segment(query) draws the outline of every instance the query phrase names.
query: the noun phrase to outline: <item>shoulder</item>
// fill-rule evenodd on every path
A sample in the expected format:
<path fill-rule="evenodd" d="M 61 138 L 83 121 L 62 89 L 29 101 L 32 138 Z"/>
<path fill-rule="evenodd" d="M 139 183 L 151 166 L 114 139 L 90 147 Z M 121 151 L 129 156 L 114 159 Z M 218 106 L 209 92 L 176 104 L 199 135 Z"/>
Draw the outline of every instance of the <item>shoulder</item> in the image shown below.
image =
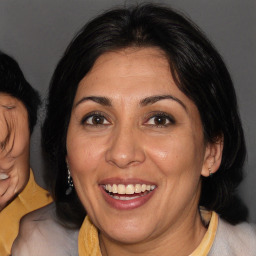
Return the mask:
<path fill-rule="evenodd" d="M 209 255 L 212 256 L 219 255 L 226 256 L 230 255 L 237 256 L 243 255 L 252 256 L 256 256 L 256 227 L 255 225 L 244 222 L 236 225 L 232 225 L 221 219 L 219 219 L 219 223 L 214 243 Z"/>
<path fill-rule="evenodd" d="M 30 213 L 24 217 L 21 220 L 19 233 L 13 245 L 12 250 L 12 256 L 25 256 L 62 255 L 78 255 L 77 248 L 78 230 L 68 229 L 64 227 L 59 223 L 55 214 L 55 204 L 52 203 L 40 209 Z"/>

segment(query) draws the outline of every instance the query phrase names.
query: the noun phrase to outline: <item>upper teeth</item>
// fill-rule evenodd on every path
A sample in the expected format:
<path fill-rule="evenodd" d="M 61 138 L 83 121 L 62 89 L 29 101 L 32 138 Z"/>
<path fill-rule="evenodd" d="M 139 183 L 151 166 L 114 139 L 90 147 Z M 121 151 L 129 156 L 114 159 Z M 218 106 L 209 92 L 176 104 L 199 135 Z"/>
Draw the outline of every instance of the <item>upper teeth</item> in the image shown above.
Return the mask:
<path fill-rule="evenodd" d="M 138 184 L 132 185 L 134 184 L 123 185 L 125 184 L 116 184 L 110 185 L 112 184 L 108 184 L 104 186 L 105 190 L 109 192 L 121 194 L 130 194 L 139 193 L 147 191 L 151 191 L 155 189 L 156 186 L 154 185 Z"/>
<path fill-rule="evenodd" d="M 8 175 L 4 173 L 0 173 L 0 180 L 4 180 L 8 178 L 10 177 Z"/>

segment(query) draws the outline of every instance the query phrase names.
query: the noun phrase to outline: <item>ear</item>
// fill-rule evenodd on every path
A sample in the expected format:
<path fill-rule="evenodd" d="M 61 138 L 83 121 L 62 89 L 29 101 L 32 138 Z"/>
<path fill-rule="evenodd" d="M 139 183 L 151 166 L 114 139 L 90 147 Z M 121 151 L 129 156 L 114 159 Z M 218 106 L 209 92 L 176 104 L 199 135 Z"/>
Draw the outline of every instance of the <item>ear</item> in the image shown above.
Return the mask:
<path fill-rule="evenodd" d="M 202 176 L 207 177 L 208 177 L 214 173 L 218 170 L 221 163 L 222 157 L 223 147 L 224 143 L 223 140 L 223 136 L 219 136 L 214 142 L 208 142 L 206 147 L 204 161 L 201 173 Z"/>

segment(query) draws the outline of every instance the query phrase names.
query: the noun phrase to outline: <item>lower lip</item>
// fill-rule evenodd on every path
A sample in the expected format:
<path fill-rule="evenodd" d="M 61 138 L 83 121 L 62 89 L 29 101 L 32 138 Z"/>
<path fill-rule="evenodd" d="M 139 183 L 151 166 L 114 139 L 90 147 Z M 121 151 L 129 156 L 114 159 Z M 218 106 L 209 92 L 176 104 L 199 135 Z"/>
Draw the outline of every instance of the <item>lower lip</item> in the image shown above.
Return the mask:
<path fill-rule="evenodd" d="M 111 196 L 106 192 L 102 186 L 100 186 L 103 196 L 106 202 L 112 207 L 119 210 L 131 210 L 139 207 L 145 204 L 153 195 L 155 191 L 155 189 L 147 194 L 134 199 L 128 200 L 124 200 L 116 199 Z M 126 195 L 121 195 L 124 196 Z"/>

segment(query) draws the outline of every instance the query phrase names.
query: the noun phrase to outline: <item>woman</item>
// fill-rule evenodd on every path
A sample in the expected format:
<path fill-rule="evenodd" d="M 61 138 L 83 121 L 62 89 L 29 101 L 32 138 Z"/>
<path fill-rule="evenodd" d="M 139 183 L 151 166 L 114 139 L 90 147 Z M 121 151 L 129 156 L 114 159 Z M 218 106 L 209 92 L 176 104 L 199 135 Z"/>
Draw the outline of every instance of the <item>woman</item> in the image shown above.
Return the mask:
<path fill-rule="evenodd" d="M 16 61 L 0 51 L 0 124 L 1 128 L 0 135 L 0 221 L 1 225 L 0 234 L 0 256 L 10 255 L 11 247 L 14 240 L 18 233 L 19 224 L 20 218 L 29 212 L 46 205 L 52 201 L 49 193 L 37 185 L 34 180 L 33 174 L 29 166 L 29 150 L 30 138 L 37 119 L 37 110 L 40 103 L 40 99 L 37 93 L 28 83 L 25 79 Z"/>
<path fill-rule="evenodd" d="M 88 23 L 69 46 L 54 73 L 50 88 L 47 116 L 43 128 L 43 137 L 44 149 L 50 161 L 56 208 L 59 218 L 66 222 L 82 225 L 78 237 L 79 255 L 242 255 L 255 255 L 256 247 L 256 230 L 245 222 L 247 210 L 235 195 L 235 190 L 242 179 L 242 169 L 246 152 L 243 132 L 238 112 L 235 93 L 230 76 L 221 58 L 211 44 L 193 23 L 176 12 L 170 9 L 149 4 L 125 9 L 118 9 L 107 12 Z M 27 240 L 24 232 L 19 239 Z M 18 249 L 22 252 L 22 243 L 20 243 Z M 43 219 L 39 225 L 43 226 Z"/>

